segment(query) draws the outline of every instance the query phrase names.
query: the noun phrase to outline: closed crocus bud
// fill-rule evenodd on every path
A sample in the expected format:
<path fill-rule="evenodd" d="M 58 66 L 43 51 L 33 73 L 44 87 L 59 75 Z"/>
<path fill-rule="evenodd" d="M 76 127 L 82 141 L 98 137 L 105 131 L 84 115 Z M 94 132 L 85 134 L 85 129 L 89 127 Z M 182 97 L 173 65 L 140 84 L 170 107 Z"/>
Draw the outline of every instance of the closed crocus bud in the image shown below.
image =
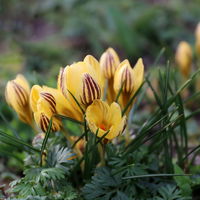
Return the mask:
<path fill-rule="evenodd" d="M 192 50 L 189 44 L 190 43 L 188 43 L 184 41 L 180 42 L 177 48 L 176 54 L 175 56 L 175 60 L 178 66 L 181 73 L 185 78 L 189 77 L 190 71 L 191 73 L 192 61 Z"/>
<path fill-rule="evenodd" d="M 86 61 L 82 61 L 84 62 L 78 62 L 64 68 L 65 69 L 61 68 L 60 73 L 58 79 L 58 88 L 63 94 L 70 102 L 74 107 L 74 108 L 80 112 L 80 108 L 77 106 L 77 102 L 73 99 L 75 98 L 81 106 L 83 110 L 85 110 L 87 106 L 91 104 L 95 99 L 99 99 L 101 98 L 102 88 L 102 83 L 101 76 L 99 76 L 99 70 L 97 65 L 93 65 L 92 62 L 90 63 Z"/>
<path fill-rule="evenodd" d="M 111 140 L 120 135 L 121 135 L 124 130 L 126 126 L 126 116 L 122 117 L 120 106 L 117 103 L 113 102 L 110 106 L 105 102 L 101 100 L 94 100 L 94 102 L 87 108 L 86 113 L 86 120 L 91 131 L 99 137 L 101 137 L 105 135 L 105 139 L 110 140 Z"/>
<path fill-rule="evenodd" d="M 200 22 L 199 22 L 196 28 L 195 35 L 195 40 L 196 38 L 195 44 L 196 52 L 199 57 L 200 55 Z"/>
<path fill-rule="evenodd" d="M 19 74 L 20 75 L 17 75 L 16 79 L 9 81 L 6 86 L 5 93 L 5 97 L 7 102 L 17 113 L 20 119 L 21 120 L 26 123 L 30 125 L 32 125 L 32 113 L 30 108 L 29 101 L 30 89 L 29 84 L 23 75 Z"/>
<path fill-rule="evenodd" d="M 121 104 L 122 108 L 125 108 L 130 99 L 139 88 L 141 85 L 143 81 L 144 77 L 144 67 L 143 62 L 141 58 L 139 58 L 134 68 L 131 68 L 131 66 L 128 60 L 127 59 L 125 60 L 121 63 L 120 64 L 115 74 L 114 81 L 114 87 L 116 94 L 120 91 L 121 87 L 122 89 L 122 91 L 119 98 L 119 103 Z"/>
<path fill-rule="evenodd" d="M 55 131 L 53 132 L 60 130 L 62 124 L 60 119 L 54 116 L 56 113 L 57 115 L 56 108 L 56 100 L 52 93 L 37 85 L 34 85 L 31 90 L 30 101 L 31 107 L 34 114 L 34 118 L 36 123 L 41 129 L 45 133 L 48 129 L 51 118 L 52 118 L 52 131 Z"/>
<path fill-rule="evenodd" d="M 100 59 L 100 62 L 101 70 L 103 74 L 105 79 L 107 79 L 107 87 L 108 85 L 106 92 L 106 99 L 109 104 L 111 104 L 115 99 L 115 94 L 113 86 L 114 76 L 115 73 L 120 63 L 120 60 L 117 54 L 113 48 L 108 48 L 102 55 Z"/>
<path fill-rule="evenodd" d="M 117 54 L 113 48 L 108 48 L 102 55 L 100 59 L 100 64 L 103 74 L 107 80 L 108 79 L 113 78 L 116 70 L 120 62 L 119 58 Z"/>

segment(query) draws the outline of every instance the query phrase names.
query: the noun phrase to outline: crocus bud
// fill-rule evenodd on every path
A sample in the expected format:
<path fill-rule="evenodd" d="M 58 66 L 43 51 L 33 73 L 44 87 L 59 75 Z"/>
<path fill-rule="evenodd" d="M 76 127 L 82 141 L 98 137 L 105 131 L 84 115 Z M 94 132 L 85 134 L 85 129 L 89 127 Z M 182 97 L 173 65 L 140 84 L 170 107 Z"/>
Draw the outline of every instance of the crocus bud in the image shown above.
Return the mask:
<path fill-rule="evenodd" d="M 105 77 L 106 78 L 108 79 L 113 78 L 113 77 L 118 66 L 120 62 L 119 58 L 117 54 L 113 48 L 108 48 L 102 55 L 100 59 L 100 65 L 103 73 Z"/>
<path fill-rule="evenodd" d="M 29 102 L 30 89 L 29 84 L 23 75 L 19 74 L 20 75 L 17 75 L 16 79 L 9 81 L 6 86 L 5 93 L 5 97 L 7 102 L 17 113 L 20 119 L 21 120 L 26 123 L 31 125 L 32 123 L 32 114 L 30 109 Z"/>
<path fill-rule="evenodd" d="M 99 85 L 87 72 L 85 75 L 84 73 L 83 80 L 83 93 L 81 97 L 81 101 L 84 105 L 88 106 L 89 105 L 96 99 L 100 99 L 101 95 L 101 90 Z"/>
<path fill-rule="evenodd" d="M 186 77 L 186 79 L 189 75 L 191 70 L 192 64 L 192 50 L 190 46 L 187 42 L 183 41 L 181 42 L 180 42 L 177 48 L 176 54 L 175 57 L 176 62 L 182 75 Z"/>
<path fill-rule="evenodd" d="M 64 68 L 65 69 L 61 68 L 58 78 L 58 88 L 62 93 L 70 102 L 76 111 L 81 112 L 80 108 L 77 104 L 81 105 L 81 109 L 85 110 L 87 106 L 91 104 L 94 99 L 99 99 L 101 96 L 102 86 L 102 82 L 101 77 L 99 72 L 100 72 L 98 61 L 92 57 L 87 55 L 83 62 L 78 62 Z"/>
<path fill-rule="evenodd" d="M 115 87 L 116 91 L 120 89 L 122 86 L 123 84 L 123 92 L 131 93 L 133 89 L 134 86 L 133 81 L 133 69 L 132 69 L 128 60 L 126 60 L 121 63 L 120 71 L 119 69 L 118 73 L 120 74 L 116 75 L 115 83 Z M 120 79 L 117 79 L 118 78 Z"/>
<path fill-rule="evenodd" d="M 144 67 L 143 62 L 141 58 L 140 57 L 134 67 L 133 69 L 127 59 L 120 63 L 120 64 L 117 70 L 116 71 L 114 78 L 114 90 L 117 95 L 121 88 L 123 89 L 121 95 L 120 93 L 119 102 L 122 108 L 125 108 L 130 99 L 134 94 L 138 90 L 142 83 L 144 78 Z"/>

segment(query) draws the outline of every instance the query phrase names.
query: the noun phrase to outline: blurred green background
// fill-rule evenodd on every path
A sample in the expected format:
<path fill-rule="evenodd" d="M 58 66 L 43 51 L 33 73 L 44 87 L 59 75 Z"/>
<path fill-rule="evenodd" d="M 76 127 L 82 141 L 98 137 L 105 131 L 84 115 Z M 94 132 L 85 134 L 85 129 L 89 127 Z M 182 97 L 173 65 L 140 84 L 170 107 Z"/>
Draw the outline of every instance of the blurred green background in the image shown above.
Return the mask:
<path fill-rule="evenodd" d="M 13 78 L 18 71 L 29 72 L 39 72 L 39 76 L 46 76 L 48 81 L 50 75 L 55 78 L 60 66 L 64 66 L 73 62 L 81 59 L 87 54 L 92 54 L 98 58 L 107 47 L 111 46 L 117 50 L 122 58 L 129 58 L 134 65 L 138 57 L 143 57 L 146 66 L 150 65 L 162 47 L 166 47 L 166 51 L 165 56 L 168 58 L 173 57 L 175 47 L 180 40 L 186 40 L 194 44 L 194 29 L 200 18 L 200 0 L 179 0 L 114 0 L 52 0 L 22 0 L 18 1 L 14 0 L 0 0 L 0 79 L 1 89 L 5 84 L 5 79 Z M 31 81 L 35 81 L 31 73 Z"/>

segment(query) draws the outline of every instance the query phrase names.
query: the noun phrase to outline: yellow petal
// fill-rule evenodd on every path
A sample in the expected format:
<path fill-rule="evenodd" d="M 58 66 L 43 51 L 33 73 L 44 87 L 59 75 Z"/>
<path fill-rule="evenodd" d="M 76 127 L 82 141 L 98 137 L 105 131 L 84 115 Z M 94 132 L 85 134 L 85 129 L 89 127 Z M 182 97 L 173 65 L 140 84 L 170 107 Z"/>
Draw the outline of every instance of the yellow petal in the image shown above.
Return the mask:
<path fill-rule="evenodd" d="M 39 85 L 35 85 L 31 88 L 30 99 L 30 105 L 33 112 L 36 112 L 37 110 L 37 103 L 40 97 L 40 93 L 42 90 L 42 89 Z"/>
<path fill-rule="evenodd" d="M 15 82 L 22 86 L 24 88 L 29 95 L 30 93 L 30 88 L 29 84 L 26 79 L 22 74 L 18 74 L 16 77 Z"/>
<path fill-rule="evenodd" d="M 13 80 L 8 82 L 5 89 L 5 97 L 7 102 L 17 113 L 20 119 L 24 122 L 30 124 L 32 124 L 32 114 L 29 105 L 29 97 L 30 91 L 28 83 L 24 77 L 25 76 L 19 75 Z"/>
<path fill-rule="evenodd" d="M 40 127 L 43 132 L 46 132 L 48 129 L 50 120 L 52 116 L 49 116 L 45 114 L 42 112 L 38 112 L 40 111 L 34 113 L 34 117 L 36 124 Z M 53 117 L 52 124 L 52 131 L 55 132 L 60 130 L 62 124 L 60 119 L 59 119 L 55 117 Z"/>
<path fill-rule="evenodd" d="M 60 70 L 57 83 L 57 87 L 62 93 L 66 98 L 67 96 L 67 92 L 68 94 L 67 87 L 67 77 L 66 73 L 67 67 L 63 68 L 60 68 Z"/>
<path fill-rule="evenodd" d="M 109 108 L 108 104 L 104 102 L 99 100 L 95 100 L 92 104 L 92 105 L 87 108 L 86 113 L 86 117 L 87 121 L 90 121 L 95 123 L 96 124 L 100 125 L 103 121 L 106 116 L 107 119 L 110 118 L 109 113 Z"/>
<path fill-rule="evenodd" d="M 122 134 L 126 127 L 126 121 L 127 123 L 126 116 L 125 116 L 121 119 L 120 123 L 116 124 L 115 124 L 111 127 L 110 131 L 107 136 L 106 138 L 109 140 L 111 140 L 115 138 L 116 137 L 117 137 Z"/>
<path fill-rule="evenodd" d="M 59 90 L 53 89 L 52 93 L 55 98 L 56 102 L 56 110 L 58 114 L 65 116 L 81 121 L 83 120 L 83 115 L 82 113 L 77 111 L 72 105 L 68 99 L 63 96 L 63 95 Z"/>
<path fill-rule="evenodd" d="M 122 116 L 121 115 L 121 109 L 119 105 L 120 104 L 118 104 L 115 102 L 113 102 L 110 106 L 110 117 L 111 115 L 110 119 L 107 120 L 109 120 L 111 124 L 118 124 L 121 120 Z"/>
<path fill-rule="evenodd" d="M 184 41 L 180 42 L 177 48 L 176 55 L 175 54 L 175 59 L 181 73 L 186 77 L 188 77 L 190 73 L 192 64 L 192 50 L 189 44 L 190 43 L 188 43 Z"/>
<path fill-rule="evenodd" d="M 134 93 L 137 91 L 143 82 L 144 78 L 144 67 L 142 58 L 139 58 L 136 64 L 133 69 L 133 79 L 134 85 L 133 83 L 134 87 Z"/>

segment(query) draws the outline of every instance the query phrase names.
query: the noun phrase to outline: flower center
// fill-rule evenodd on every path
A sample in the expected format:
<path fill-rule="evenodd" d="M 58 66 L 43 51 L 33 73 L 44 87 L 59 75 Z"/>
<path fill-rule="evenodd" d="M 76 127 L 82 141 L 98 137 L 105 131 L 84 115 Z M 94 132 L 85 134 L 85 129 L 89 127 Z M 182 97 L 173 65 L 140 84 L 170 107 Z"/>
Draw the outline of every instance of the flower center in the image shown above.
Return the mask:
<path fill-rule="evenodd" d="M 101 123 L 103 124 L 100 124 L 99 128 L 100 128 L 105 131 L 106 131 L 106 127 L 105 124 Z"/>

